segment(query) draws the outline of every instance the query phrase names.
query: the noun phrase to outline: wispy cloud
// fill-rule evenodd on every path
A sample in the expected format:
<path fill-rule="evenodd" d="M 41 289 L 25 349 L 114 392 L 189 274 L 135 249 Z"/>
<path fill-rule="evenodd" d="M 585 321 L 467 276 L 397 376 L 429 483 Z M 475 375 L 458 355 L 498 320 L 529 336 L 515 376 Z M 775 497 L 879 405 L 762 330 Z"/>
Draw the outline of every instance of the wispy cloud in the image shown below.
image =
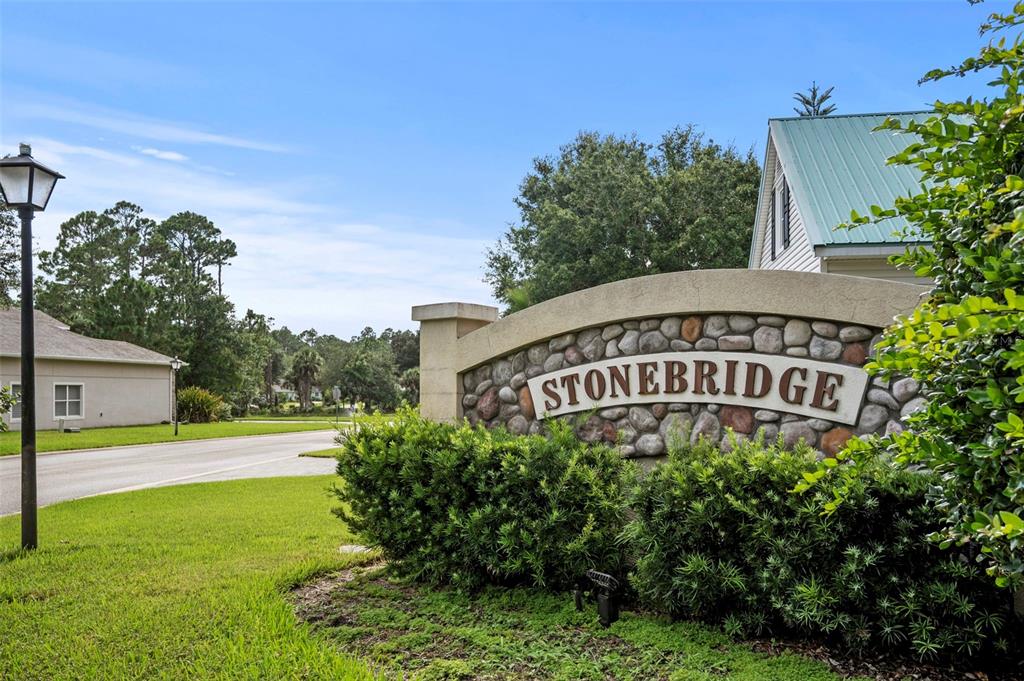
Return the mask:
<path fill-rule="evenodd" d="M 360 225 L 334 224 L 304 234 L 287 228 L 275 233 L 238 232 L 239 257 L 229 273 L 232 296 L 241 309 L 248 307 L 266 312 L 295 329 L 311 328 L 344 336 L 356 334 L 363 326 L 402 328 L 414 327 L 409 315 L 413 305 L 455 300 L 486 302 L 491 299 L 480 279 L 479 265 L 485 244 L 481 240 L 449 237 Z"/>
<path fill-rule="evenodd" d="M 77 145 L 46 137 L 29 137 L 34 156 L 62 172 L 69 179 L 63 183 L 68 203 L 83 206 L 80 210 L 97 208 L 97 203 L 127 199 L 137 202 L 148 210 L 164 216 L 183 210 L 198 210 L 197 205 L 216 213 L 229 212 L 300 216 L 323 211 L 325 207 L 286 197 L 282 192 L 288 187 L 269 188 L 254 182 L 248 184 L 183 164 L 170 164 L 138 154 L 127 154 L 86 145 Z M 0 148 L 16 148 L 16 139 L 0 139 Z"/>
<path fill-rule="evenodd" d="M 141 205 L 153 219 L 162 219 L 178 211 L 191 210 L 207 215 L 230 238 L 238 244 L 239 255 L 224 274 L 226 291 L 241 313 L 248 307 L 270 316 L 294 329 L 312 328 L 344 337 L 357 334 L 364 326 L 411 328 L 410 309 L 412 305 L 453 300 L 487 303 L 491 298 L 481 280 L 480 264 L 486 243 L 479 239 L 448 236 L 433 224 L 410 230 L 408 218 L 387 218 L 384 222 L 342 221 L 345 207 L 303 200 L 288 185 L 270 188 L 235 177 L 226 177 L 186 163 L 168 163 L 150 154 L 124 153 L 42 137 L 30 138 L 35 156 L 68 176 L 57 187 L 48 210 L 37 217 L 35 225 L 40 249 L 53 248 L 60 223 L 81 210 L 102 210 L 122 199 Z M 0 148 L 10 148 L 16 140 L 0 139 Z"/>
<path fill-rule="evenodd" d="M 134 147 L 135 150 L 142 154 L 154 157 L 163 160 L 181 162 L 188 160 L 188 157 L 178 152 L 158 149 L 150 147 L 144 148 Z"/>
<path fill-rule="evenodd" d="M 72 100 L 62 99 L 58 100 L 35 93 L 13 93 L 6 91 L 5 96 L 8 105 L 4 107 L 4 118 L 11 120 L 31 120 L 37 125 L 40 120 L 56 121 L 137 138 L 161 142 L 219 146 L 271 152 L 289 152 L 288 146 L 202 130 L 185 124 L 144 117 L 125 112 L 96 107 Z"/>

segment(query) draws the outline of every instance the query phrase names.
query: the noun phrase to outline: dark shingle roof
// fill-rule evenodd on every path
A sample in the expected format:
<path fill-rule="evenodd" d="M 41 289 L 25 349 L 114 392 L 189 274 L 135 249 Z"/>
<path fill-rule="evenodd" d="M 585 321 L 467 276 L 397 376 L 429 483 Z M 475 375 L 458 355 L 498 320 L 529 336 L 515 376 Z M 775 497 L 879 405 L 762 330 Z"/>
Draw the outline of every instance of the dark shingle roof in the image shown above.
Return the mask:
<path fill-rule="evenodd" d="M 127 342 L 92 338 L 71 332 L 68 326 L 51 316 L 37 310 L 35 314 L 35 341 L 37 358 L 125 363 L 169 365 L 171 358 L 161 354 Z M 9 308 L 0 310 L 0 356 L 20 357 L 20 310 Z"/>

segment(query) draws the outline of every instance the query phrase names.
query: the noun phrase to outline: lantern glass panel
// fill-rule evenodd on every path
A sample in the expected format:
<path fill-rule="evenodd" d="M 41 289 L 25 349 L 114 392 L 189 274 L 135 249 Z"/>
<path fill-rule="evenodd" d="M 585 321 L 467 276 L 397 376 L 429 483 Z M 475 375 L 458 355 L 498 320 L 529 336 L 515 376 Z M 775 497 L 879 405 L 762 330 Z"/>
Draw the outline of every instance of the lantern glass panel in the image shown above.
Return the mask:
<path fill-rule="evenodd" d="M 29 204 L 29 180 L 31 169 L 27 166 L 0 165 L 0 188 L 8 205 L 16 206 Z"/>
<path fill-rule="evenodd" d="M 57 180 L 57 176 L 39 168 L 35 168 L 31 202 L 34 207 L 39 210 L 45 209 L 55 184 Z"/>

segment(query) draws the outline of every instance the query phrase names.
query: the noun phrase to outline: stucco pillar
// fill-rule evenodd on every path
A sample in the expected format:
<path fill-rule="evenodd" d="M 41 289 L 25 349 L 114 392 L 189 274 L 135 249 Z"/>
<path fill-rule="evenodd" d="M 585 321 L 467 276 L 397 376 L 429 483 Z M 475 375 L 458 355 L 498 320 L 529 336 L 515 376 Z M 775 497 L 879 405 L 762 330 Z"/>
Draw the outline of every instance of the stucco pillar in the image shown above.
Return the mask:
<path fill-rule="evenodd" d="M 498 319 L 498 308 L 470 303 L 451 302 L 417 306 L 412 307 L 412 320 L 420 322 L 420 411 L 424 417 L 439 421 L 452 421 L 461 417 L 461 406 L 463 387 L 459 374 L 461 360 L 458 345 L 459 338 Z"/>

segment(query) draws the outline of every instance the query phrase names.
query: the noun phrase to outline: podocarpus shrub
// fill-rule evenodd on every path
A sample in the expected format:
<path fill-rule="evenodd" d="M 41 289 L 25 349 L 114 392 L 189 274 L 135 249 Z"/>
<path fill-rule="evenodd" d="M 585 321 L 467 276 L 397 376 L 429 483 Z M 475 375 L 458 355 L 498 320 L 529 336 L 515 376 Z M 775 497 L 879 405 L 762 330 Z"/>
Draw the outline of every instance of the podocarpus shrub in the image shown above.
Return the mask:
<path fill-rule="evenodd" d="M 178 419 L 192 423 L 205 423 L 219 421 L 226 413 L 230 416 L 230 406 L 225 403 L 221 397 L 209 391 L 199 387 L 192 386 L 177 390 L 177 399 Z"/>
<path fill-rule="evenodd" d="M 539 585 L 557 589 L 570 586 L 590 567 L 624 576 L 624 552 L 618 538 L 626 522 L 627 489 L 635 468 L 611 448 L 580 443 L 565 424 L 552 424 L 552 437 L 512 435 L 500 428 L 492 430 L 426 421 L 408 408 L 391 417 L 370 417 L 359 421 L 343 441 L 337 470 L 342 479 L 335 492 L 344 505 L 337 513 L 370 544 L 379 547 L 400 572 L 420 580 L 472 588 L 488 583 Z"/>
<path fill-rule="evenodd" d="M 831 639 L 855 649 L 910 651 L 920 657 L 974 657 L 990 652 L 1005 656 L 1020 643 L 1021 629 L 1010 613 L 1010 593 L 994 586 L 971 556 L 942 550 L 925 538 L 938 521 L 924 501 L 931 476 L 898 469 L 878 459 L 856 479 L 844 504 L 830 516 L 821 513 L 833 494 L 826 480 L 811 494 L 797 495 L 789 492 L 804 473 L 815 468 L 815 455 L 809 448 L 792 452 L 758 442 L 742 442 L 726 454 L 707 444 L 675 449 L 667 463 L 655 469 L 637 485 L 632 505 L 636 515 L 625 533 L 639 558 L 630 579 L 644 603 L 673 615 L 722 623 L 729 632 L 746 636 L 778 634 Z"/>

